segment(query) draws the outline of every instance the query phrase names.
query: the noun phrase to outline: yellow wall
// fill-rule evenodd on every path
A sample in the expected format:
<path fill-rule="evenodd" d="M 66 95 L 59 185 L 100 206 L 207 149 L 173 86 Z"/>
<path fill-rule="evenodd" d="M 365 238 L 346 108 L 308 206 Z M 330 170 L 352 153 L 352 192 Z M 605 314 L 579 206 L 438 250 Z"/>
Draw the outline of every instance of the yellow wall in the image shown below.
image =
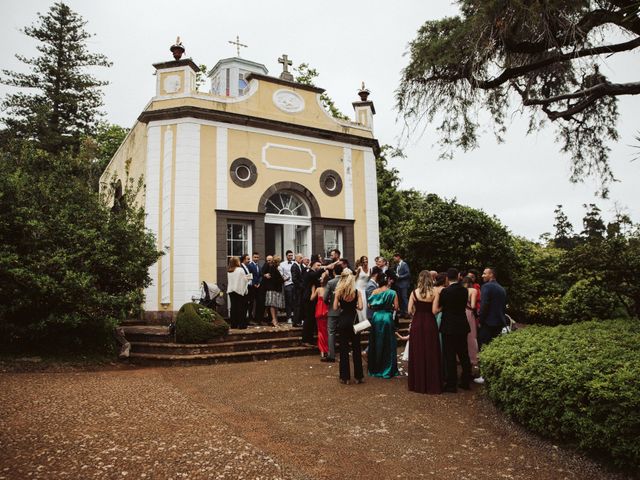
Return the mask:
<path fill-rule="evenodd" d="M 200 149 L 200 218 L 199 243 L 200 247 L 199 266 L 201 279 L 210 282 L 216 279 L 216 220 L 215 216 L 216 200 L 216 128 L 211 126 L 201 126 L 200 139 L 201 144 Z"/>
<path fill-rule="evenodd" d="M 363 255 L 368 255 L 366 223 L 365 177 L 364 158 L 364 152 L 357 150 L 352 150 L 352 172 L 353 190 L 354 212 L 355 223 L 354 226 L 354 246 L 356 259 Z"/>
<path fill-rule="evenodd" d="M 163 95 L 175 94 L 182 93 L 189 90 L 185 90 L 185 78 L 184 71 L 174 71 L 170 72 L 165 72 L 159 73 L 160 77 L 159 76 L 160 86 L 159 84 L 160 89 L 160 93 Z M 165 79 L 170 76 L 177 76 L 180 80 L 180 85 L 177 91 L 171 92 L 167 92 L 165 89 Z"/>
<path fill-rule="evenodd" d="M 115 179 L 120 179 L 124 188 L 127 183 L 126 169 L 129 168 L 129 178 L 134 179 L 134 186 L 137 185 L 138 179 L 143 178 L 146 170 L 146 161 L 147 133 L 146 124 L 136 122 L 133 127 L 103 173 L 100 180 L 100 192 L 108 192 L 107 186 Z M 144 189 L 140 189 L 136 198 L 136 202 L 140 205 L 144 205 Z M 113 198 L 109 197 L 107 200 L 108 204 L 112 204 Z"/>
<path fill-rule="evenodd" d="M 275 183 L 286 181 L 296 182 L 303 185 L 313 194 L 320 205 L 321 216 L 331 218 L 344 218 L 345 213 L 344 204 L 344 189 L 338 196 L 330 197 L 323 193 L 320 187 L 320 174 L 327 169 L 335 169 L 343 178 L 342 147 L 306 142 L 250 132 L 243 132 L 229 129 L 228 134 L 228 166 L 235 159 L 239 157 L 246 157 L 253 161 L 257 168 L 258 176 L 257 181 L 250 187 L 246 188 L 238 186 L 228 177 L 228 206 L 229 210 L 256 212 L 258 208 L 259 199 L 265 191 Z M 262 161 L 262 148 L 268 143 L 308 149 L 316 156 L 316 169 L 312 174 L 306 173 L 285 171 L 268 168 Z M 289 150 L 281 148 L 269 148 L 269 161 L 276 160 L 282 165 L 288 166 L 303 162 L 304 168 L 308 167 L 311 161 L 308 154 L 295 150 Z"/>
<path fill-rule="evenodd" d="M 198 92 L 198 97 L 173 98 L 154 100 L 147 110 L 155 110 L 187 106 L 191 106 L 252 116 L 271 119 L 297 125 L 302 125 L 369 138 L 373 138 L 372 131 L 362 126 L 341 124 L 327 114 L 318 103 L 317 94 L 309 91 L 285 86 L 260 80 L 258 90 L 252 95 L 242 99 L 242 101 L 228 103 L 216 100 L 222 97 Z M 282 111 L 273 104 L 273 94 L 279 89 L 292 90 L 304 99 L 305 107 L 303 111 L 296 113 L 287 113 Z"/>

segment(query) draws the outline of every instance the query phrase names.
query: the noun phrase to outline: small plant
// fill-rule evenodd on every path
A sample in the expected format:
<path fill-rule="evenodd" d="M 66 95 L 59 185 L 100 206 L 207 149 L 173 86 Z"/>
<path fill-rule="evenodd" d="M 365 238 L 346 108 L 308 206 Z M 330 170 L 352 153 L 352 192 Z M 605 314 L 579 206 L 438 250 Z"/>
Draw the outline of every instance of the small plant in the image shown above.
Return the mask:
<path fill-rule="evenodd" d="M 229 326 L 224 320 L 220 314 L 208 308 L 196 303 L 191 302 L 182 306 L 178 312 L 176 320 L 176 341 L 179 343 L 203 343 L 214 338 L 223 336 L 227 334 L 229 330 Z"/>

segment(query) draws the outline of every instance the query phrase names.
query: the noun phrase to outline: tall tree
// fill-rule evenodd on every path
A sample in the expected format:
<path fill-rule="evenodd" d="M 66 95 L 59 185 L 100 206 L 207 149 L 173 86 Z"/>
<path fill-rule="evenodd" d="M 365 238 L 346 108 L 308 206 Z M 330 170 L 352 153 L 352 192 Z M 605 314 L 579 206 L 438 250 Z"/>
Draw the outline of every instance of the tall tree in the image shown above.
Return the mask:
<path fill-rule="evenodd" d="M 477 133 L 484 110 L 492 117 L 498 139 L 502 140 L 509 106 L 519 99 L 521 111 L 529 119 L 529 132 L 542 128 L 546 121 L 556 122 L 557 139 L 572 159 L 571 181 L 581 181 L 585 176 L 594 175 L 602 182 L 601 194 L 606 195 L 608 184 L 615 179 L 609 165 L 609 142 L 617 140 L 617 97 L 640 94 L 640 82 L 615 83 L 609 80 L 599 67 L 604 59 L 640 47 L 640 3 L 636 0 L 566 0 L 544 1 L 496 0 L 459 0 L 460 16 L 425 22 L 409 46 L 410 63 L 403 71 L 400 86 L 397 91 L 397 106 L 408 122 L 438 121 L 444 155 L 451 156 L 454 148 L 471 149 L 477 147 Z"/>
<path fill-rule="evenodd" d="M 31 58 L 16 54 L 19 60 L 31 68 L 28 73 L 3 70 L 0 83 L 29 90 L 29 92 L 20 92 L 8 94 L 1 103 L 7 114 L 2 120 L 12 137 L 35 140 L 39 147 L 51 153 L 58 153 L 67 148 L 79 149 L 82 134 L 89 135 L 94 132 L 102 103 L 102 93 L 99 87 L 108 83 L 97 79 L 85 71 L 90 67 L 112 65 L 103 54 L 89 53 L 86 43 L 93 35 L 85 31 L 86 22 L 61 1 L 53 5 L 46 15 L 39 14 L 35 24 L 22 30 L 24 34 L 38 41 L 37 49 L 41 55 Z"/>
<path fill-rule="evenodd" d="M 555 221 L 554 225 L 555 231 L 555 235 L 553 241 L 555 248 L 570 249 L 574 242 L 573 236 L 574 238 L 573 226 L 562 209 L 562 205 L 557 205 L 557 207 L 554 211 L 555 217 Z"/>

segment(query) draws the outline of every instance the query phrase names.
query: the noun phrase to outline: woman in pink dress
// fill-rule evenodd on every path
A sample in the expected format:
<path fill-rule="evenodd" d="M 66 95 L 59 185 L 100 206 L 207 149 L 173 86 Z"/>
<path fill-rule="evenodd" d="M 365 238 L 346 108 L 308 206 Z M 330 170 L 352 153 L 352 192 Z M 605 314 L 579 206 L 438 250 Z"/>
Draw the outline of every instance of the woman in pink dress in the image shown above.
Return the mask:
<path fill-rule="evenodd" d="M 466 315 L 470 327 L 470 331 L 467 336 L 468 352 L 473 371 L 476 371 L 478 367 L 478 353 L 477 330 L 478 324 L 476 306 L 478 292 L 474 286 L 473 277 L 467 276 L 463 280 L 463 286 L 468 290 L 468 299 L 466 309 Z"/>
<path fill-rule="evenodd" d="M 322 274 L 320 281 L 320 286 L 318 287 L 313 286 L 310 300 L 312 302 L 316 301 L 315 316 L 317 327 L 318 348 L 320 349 L 321 360 L 327 357 L 328 353 L 328 329 L 327 325 L 328 319 L 328 306 L 324 301 L 324 291 L 329 278 L 328 273 L 326 272 Z"/>

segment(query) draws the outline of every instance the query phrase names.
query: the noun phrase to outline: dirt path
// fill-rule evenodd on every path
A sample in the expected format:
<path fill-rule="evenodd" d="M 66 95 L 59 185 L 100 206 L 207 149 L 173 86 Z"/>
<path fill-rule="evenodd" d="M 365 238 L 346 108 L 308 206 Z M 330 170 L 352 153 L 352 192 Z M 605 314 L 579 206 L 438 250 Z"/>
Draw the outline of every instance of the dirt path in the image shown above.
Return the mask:
<path fill-rule="evenodd" d="M 548 479 L 585 479 L 624 478 L 607 472 L 588 460 L 523 432 L 495 411 L 475 386 L 472 392 L 431 396 L 408 393 L 405 377 L 392 380 L 368 379 L 365 384 L 344 386 L 337 382 L 337 364 L 320 364 L 315 358 L 303 357 L 268 362 L 197 367 L 95 372 L 0 374 L 0 403 L 3 407 L 0 426 L 0 479 L 44 478 L 235 478 L 296 479 L 315 478 Z"/>

